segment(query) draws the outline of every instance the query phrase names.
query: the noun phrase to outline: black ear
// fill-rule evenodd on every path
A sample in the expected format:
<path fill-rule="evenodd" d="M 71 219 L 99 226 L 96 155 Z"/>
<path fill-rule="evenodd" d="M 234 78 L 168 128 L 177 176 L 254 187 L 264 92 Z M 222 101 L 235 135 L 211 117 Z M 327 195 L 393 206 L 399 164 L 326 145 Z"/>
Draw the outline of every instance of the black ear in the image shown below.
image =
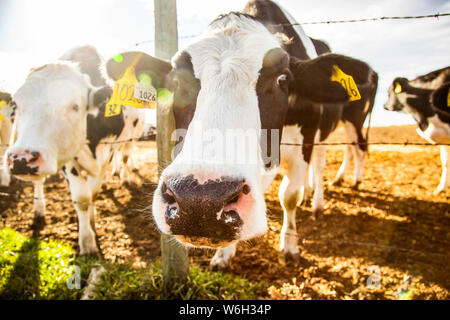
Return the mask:
<path fill-rule="evenodd" d="M 300 60 L 291 56 L 290 68 L 295 80 L 290 84 L 290 91 L 294 91 L 303 97 L 318 103 L 341 103 L 349 101 L 349 96 L 346 91 L 340 83 L 331 80 L 334 66 L 338 66 L 342 71 L 348 75 L 352 76 L 358 89 L 368 86 L 377 77 L 374 77 L 375 72 L 365 63 L 359 60 L 351 58 L 346 56 L 334 54 L 324 54 L 314 59 L 308 60 Z"/>
<path fill-rule="evenodd" d="M 137 77 L 142 73 L 148 73 L 152 79 L 152 85 L 157 88 L 160 88 L 164 86 L 164 81 L 166 76 L 172 69 L 170 62 L 150 56 L 150 55 L 140 52 L 126 52 L 117 55 L 107 61 L 106 66 L 106 70 L 108 74 L 112 79 L 116 80 L 120 78 L 128 67 L 137 59 L 139 54 L 141 54 L 141 56 L 138 60 L 135 66 L 135 73 Z"/>
<path fill-rule="evenodd" d="M 434 108 L 448 115 L 450 115 L 450 82 L 447 82 L 439 88 L 433 92 L 430 98 L 430 102 L 433 108 Z"/>
<path fill-rule="evenodd" d="M 89 97 L 89 101 L 88 110 L 91 111 L 95 111 L 95 110 L 100 108 L 108 102 L 112 94 L 112 88 L 108 86 L 104 86 L 100 87 L 94 87 L 90 92 Z"/>
<path fill-rule="evenodd" d="M 0 91 L 0 101 L 4 101 L 8 104 L 12 101 L 12 97 L 11 94 L 10 94 L 6 92 Z"/>

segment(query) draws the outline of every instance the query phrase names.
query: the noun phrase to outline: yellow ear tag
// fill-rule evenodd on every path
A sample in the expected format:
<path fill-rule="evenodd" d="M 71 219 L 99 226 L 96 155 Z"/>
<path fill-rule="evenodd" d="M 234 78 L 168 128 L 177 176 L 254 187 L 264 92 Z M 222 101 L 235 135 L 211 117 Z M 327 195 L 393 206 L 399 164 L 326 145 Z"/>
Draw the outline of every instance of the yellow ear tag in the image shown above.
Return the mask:
<path fill-rule="evenodd" d="M 402 92 L 402 87 L 399 83 L 395 83 L 395 85 L 394 92 L 397 93 L 397 94 Z"/>
<path fill-rule="evenodd" d="M 0 111 L 5 105 L 6 107 L 7 103 L 5 100 L 1 100 L 0 103 Z M 0 115 L 0 122 L 4 117 L 2 113 L 1 112 Z"/>
<path fill-rule="evenodd" d="M 145 101 L 145 107 L 152 109 L 156 108 L 157 95 L 157 91 L 152 85 L 152 81 L 151 76 L 145 73 L 139 74 L 139 82 L 135 84 L 134 89 L 134 98 L 140 100 Z"/>
<path fill-rule="evenodd" d="M 114 88 L 110 100 L 106 105 L 105 112 L 105 117 L 109 117 L 119 115 L 121 112 L 121 106 L 129 106 L 137 108 L 144 108 L 144 101 L 136 99 L 134 96 L 134 85 L 138 82 L 135 75 L 133 66 L 129 66 L 121 78 L 115 82 Z"/>
<path fill-rule="evenodd" d="M 361 97 L 355 82 L 352 76 L 345 73 L 336 65 L 333 65 L 333 72 L 331 77 L 331 81 L 335 81 L 340 83 L 347 92 L 349 96 L 349 101 L 354 101 L 359 100 L 362 98 Z"/>
<path fill-rule="evenodd" d="M 447 99 L 447 107 L 449 107 L 450 109 L 450 87 L 448 92 Z"/>

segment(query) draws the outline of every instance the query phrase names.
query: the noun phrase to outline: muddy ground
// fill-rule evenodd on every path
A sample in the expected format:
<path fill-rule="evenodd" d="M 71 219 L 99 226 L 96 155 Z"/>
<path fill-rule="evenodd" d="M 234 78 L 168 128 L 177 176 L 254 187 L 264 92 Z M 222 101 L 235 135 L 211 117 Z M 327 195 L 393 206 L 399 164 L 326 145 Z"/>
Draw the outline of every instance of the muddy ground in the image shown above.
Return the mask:
<path fill-rule="evenodd" d="M 267 297 L 271 299 L 392 299 L 403 298 L 428 299 L 450 299 L 450 190 L 437 196 L 432 194 L 439 182 L 441 172 L 439 147 L 372 146 L 365 168 L 364 179 L 358 191 L 350 188 L 351 174 L 341 186 L 329 186 L 342 161 L 344 146 L 328 148 L 325 176 L 325 213 L 316 221 L 310 219 L 311 212 L 310 205 L 302 205 L 297 211 L 297 223 L 301 261 L 297 264 L 284 264 L 279 261 L 279 233 L 282 223 L 282 212 L 277 195 L 282 176 L 278 175 L 266 194 L 268 210 L 269 232 L 263 237 L 241 244 L 228 272 L 253 280 L 261 280 L 270 284 Z M 128 263 L 137 268 L 143 268 L 160 256 L 159 234 L 152 222 L 149 206 L 157 178 L 155 142 L 142 142 L 138 152 L 140 161 L 139 184 L 122 185 L 117 177 L 107 183 L 96 202 L 98 212 L 96 228 L 102 251 L 107 260 L 118 263 Z M 43 239 L 52 238 L 67 241 L 77 248 L 77 215 L 71 203 L 54 201 L 53 199 L 70 200 L 70 194 L 66 183 L 60 175 L 46 180 L 45 191 L 48 198 L 46 208 L 46 224 L 39 237 Z M 10 227 L 28 236 L 32 235 L 31 226 L 33 219 L 33 200 L 0 196 L 0 227 Z M 371 141 L 397 141 L 424 142 L 415 132 L 415 125 L 384 128 L 371 128 Z M 0 187 L 0 192 L 33 196 L 31 184 L 15 180 L 9 188 Z M 191 250 L 191 263 L 207 267 L 213 251 Z M 346 141 L 343 132 L 340 128 L 331 141 Z"/>

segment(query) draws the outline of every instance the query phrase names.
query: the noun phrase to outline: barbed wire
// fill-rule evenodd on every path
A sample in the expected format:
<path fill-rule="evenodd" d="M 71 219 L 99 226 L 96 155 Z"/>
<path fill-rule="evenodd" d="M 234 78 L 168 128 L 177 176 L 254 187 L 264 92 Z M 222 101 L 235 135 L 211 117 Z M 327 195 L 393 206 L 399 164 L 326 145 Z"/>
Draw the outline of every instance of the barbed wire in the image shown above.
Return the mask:
<path fill-rule="evenodd" d="M 271 24 L 271 26 L 296 26 L 307 25 L 330 24 L 352 23 L 361 22 L 379 21 L 398 20 L 405 20 L 420 19 L 433 18 L 438 19 L 442 17 L 450 16 L 450 13 L 437 13 L 433 14 L 426 15 L 408 16 L 386 16 L 371 18 L 352 19 L 346 20 L 339 20 L 317 21 L 313 21 L 297 23 L 277 24 Z M 136 47 L 148 43 L 153 43 L 156 39 L 151 39 L 136 43 L 129 47 Z M 179 40 L 188 39 L 197 37 L 201 35 L 201 33 L 197 34 L 185 35 L 178 37 Z"/>
<path fill-rule="evenodd" d="M 406 146 L 404 147 L 411 146 L 434 147 L 437 146 L 450 146 L 450 143 L 438 143 L 412 142 L 407 141 L 403 142 L 330 142 L 308 143 L 299 143 L 281 142 L 280 145 L 293 146 L 331 146 L 360 145 L 364 145 L 368 146 L 373 145 L 379 145 Z M 147 136 L 149 137 L 131 139 L 116 141 L 109 141 L 99 142 L 99 144 L 112 145 L 116 144 L 120 144 L 132 142 L 141 142 L 154 141 L 155 136 Z M 2 144 L 0 147 L 9 147 L 9 144 Z"/>
<path fill-rule="evenodd" d="M 450 16 L 450 13 L 437 13 L 433 14 L 426 15 L 410 16 L 386 16 L 371 18 L 354 19 L 344 20 L 315 21 L 307 22 L 288 24 L 273 24 L 279 26 L 287 26 L 304 25 L 327 24 L 352 23 L 361 22 L 377 21 L 398 20 L 424 19 L 427 18 L 434 18 L 438 19 L 441 17 Z"/>

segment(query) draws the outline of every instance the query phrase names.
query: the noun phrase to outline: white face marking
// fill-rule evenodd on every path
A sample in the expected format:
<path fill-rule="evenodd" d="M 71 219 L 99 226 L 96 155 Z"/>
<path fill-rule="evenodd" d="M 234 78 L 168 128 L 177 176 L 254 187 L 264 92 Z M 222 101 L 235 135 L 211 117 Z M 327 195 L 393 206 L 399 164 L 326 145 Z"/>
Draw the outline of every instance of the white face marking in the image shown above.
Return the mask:
<path fill-rule="evenodd" d="M 265 212 L 266 208 L 263 193 L 263 175 L 265 171 L 261 155 L 259 137 L 261 126 L 256 85 L 265 55 L 269 50 L 280 47 L 282 37 L 270 33 L 261 23 L 249 18 L 232 14 L 212 24 L 209 32 L 185 49 L 190 54 L 195 75 L 201 82 L 195 113 L 184 139 L 183 149 L 171 165 L 163 172 L 162 179 L 170 175 L 191 175 L 215 179 L 224 176 L 243 178 L 250 187 L 253 203 L 247 208 L 247 212 L 238 212 L 244 222 L 239 236 L 240 240 L 252 238 L 266 231 L 267 225 Z M 251 162 L 246 158 L 241 162 L 242 158 L 235 144 L 225 143 L 222 154 L 215 153 L 216 144 L 204 138 L 225 137 L 224 141 L 236 132 L 240 132 L 238 138 L 248 134 L 249 142 L 245 146 L 245 153 L 250 155 Z M 167 226 L 164 222 L 165 206 L 161 201 L 160 192 L 161 183 L 155 195 L 153 205 L 155 220 L 162 231 L 167 230 Z"/>
<path fill-rule="evenodd" d="M 17 111 L 18 135 L 16 143 L 7 152 L 13 152 L 26 149 L 39 152 L 44 159 L 40 171 L 46 174 L 56 173 L 57 169 L 69 160 L 73 158 L 81 147 L 86 141 L 86 121 L 88 98 L 88 92 L 91 87 L 88 77 L 82 74 L 74 64 L 61 62 L 54 64 L 50 64 L 31 72 L 24 83 L 13 97 L 18 107 Z"/>

